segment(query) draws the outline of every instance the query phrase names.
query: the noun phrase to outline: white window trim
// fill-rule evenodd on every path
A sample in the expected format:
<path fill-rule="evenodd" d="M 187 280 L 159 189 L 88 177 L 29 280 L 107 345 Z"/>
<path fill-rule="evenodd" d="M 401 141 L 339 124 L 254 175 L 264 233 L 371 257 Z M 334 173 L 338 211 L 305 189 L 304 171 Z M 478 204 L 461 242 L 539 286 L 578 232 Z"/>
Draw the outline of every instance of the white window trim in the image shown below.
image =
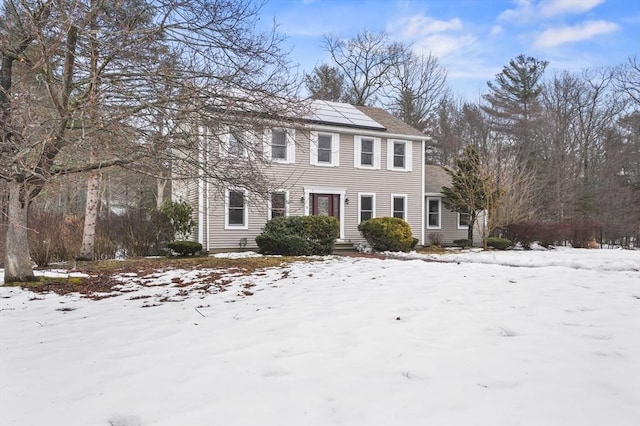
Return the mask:
<path fill-rule="evenodd" d="M 376 137 L 367 136 L 363 136 L 356 135 L 354 138 L 354 167 L 364 169 L 371 169 L 375 170 L 381 168 L 380 160 L 381 146 L 381 139 Z M 373 165 L 361 165 L 362 139 L 368 139 L 373 140 Z"/>
<path fill-rule="evenodd" d="M 426 197 L 426 211 L 427 215 L 426 219 L 427 229 L 442 229 L 442 201 L 441 197 Z M 438 202 L 438 226 L 430 226 L 429 223 L 429 202 L 432 200 L 437 200 Z"/>
<path fill-rule="evenodd" d="M 406 194 L 393 194 L 392 192 L 390 200 L 391 201 L 390 212 L 390 216 L 394 218 L 394 206 L 393 204 L 394 198 L 404 198 L 404 205 L 403 218 L 406 222 L 409 209 L 408 206 L 408 195 Z"/>
<path fill-rule="evenodd" d="M 310 164 L 312 165 L 324 167 L 339 167 L 340 145 L 340 137 L 338 133 L 312 131 L 310 134 L 310 143 L 311 147 L 310 154 Z M 318 162 L 318 135 L 326 135 L 331 137 L 331 163 Z"/>
<path fill-rule="evenodd" d="M 290 203 L 289 198 L 289 190 L 284 190 L 276 189 L 278 190 L 271 191 L 269 195 L 268 202 L 268 220 L 272 220 L 272 203 L 271 194 L 276 193 L 284 193 L 285 195 L 285 217 L 290 215 L 289 214 Z"/>
<path fill-rule="evenodd" d="M 412 171 L 412 142 L 406 140 L 389 139 L 387 142 L 387 169 L 394 171 L 406 171 L 404 172 Z M 405 143 L 405 167 L 401 168 L 397 167 L 394 167 L 394 152 L 393 148 L 395 143 Z"/>
<path fill-rule="evenodd" d="M 224 212 L 225 216 L 225 230 L 229 230 L 248 229 L 249 224 L 248 223 L 248 191 L 243 188 L 237 188 L 234 187 L 225 189 L 225 208 Z M 233 225 L 229 224 L 229 207 L 230 191 L 236 191 L 243 192 L 244 194 L 243 225 Z"/>
<path fill-rule="evenodd" d="M 239 156 L 232 155 L 229 151 L 230 147 L 230 141 L 232 132 L 234 133 L 238 133 L 246 137 L 249 142 L 253 141 L 254 137 L 251 133 L 247 131 L 234 129 L 227 126 L 226 131 L 221 136 L 221 142 L 220 147 L 221 155 L 227 158 L 248 158 L 249 154 L 246 146 L 242 146 L 242 154 Z"/>
<path fill-rule="evenodd" d="M 456 212 L 457 216 L 457 223 L 456 223 L 458 231 L 459 230 L 468 230 L 468 225 L 461 225 L 460 222 L 460 217 L 461 213 L 460 212 Z"/>
<path fill-rule="evenodd" d="M 361 203 L 361 197 L 364 196 L 368 196 L 372 197 L 372 218 L 376 217 L 376 193 L 358 192 L 358 218 L 357 216 L 358 223 L 361 223 L 361 210 L 362 212 Z"/>
<path fill-rule="evenodd" d="M 285 131 L 286 135 L 286 159 L 276 159 L 272 158 L 272 149 L 271 145 L 272 141 L 272 129 L 267 129 L 264 131 L 263 142 L 264 159 L 269 162 L 287 164 L 295 164 L 295 129 L 285 128 L 277 128 Z"/>

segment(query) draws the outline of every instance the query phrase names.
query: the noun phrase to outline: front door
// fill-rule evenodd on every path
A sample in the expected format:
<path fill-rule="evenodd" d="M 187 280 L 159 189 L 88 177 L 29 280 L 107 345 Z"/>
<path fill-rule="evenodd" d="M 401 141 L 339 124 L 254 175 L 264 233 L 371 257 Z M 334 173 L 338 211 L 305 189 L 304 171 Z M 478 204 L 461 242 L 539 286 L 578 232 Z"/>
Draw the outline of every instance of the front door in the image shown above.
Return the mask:
<path fill-rule="evenodd" d="M 312 198 L 312 215 L 332 216 L 339 220 L 340 218 L 340 195 L 336 194 L 311 194 Z"/>

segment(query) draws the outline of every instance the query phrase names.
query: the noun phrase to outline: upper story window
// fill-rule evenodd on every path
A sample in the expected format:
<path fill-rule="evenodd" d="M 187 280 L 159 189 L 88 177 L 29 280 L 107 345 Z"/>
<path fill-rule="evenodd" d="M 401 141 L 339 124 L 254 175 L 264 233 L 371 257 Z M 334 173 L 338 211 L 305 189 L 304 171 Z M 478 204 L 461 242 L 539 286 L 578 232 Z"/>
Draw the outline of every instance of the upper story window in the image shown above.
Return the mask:
<path fill-rule="evenodd" d="M 228 157 L 232 157 L 243 158 L 248 156 L 248 148 L 251 142 L 251 137 L 247 132 L 232 128 L 224 135 L 223 135 L 221 147 L 223 154 Z"/>
<path fill-rule="evenodd" d="M 277 160 L 287 160 L 287 135 L 284 129 L 272 129 L 271 146 L 271 154 L 272 159 Z"/>
<path fill-rule="evenodd" d="M 432 198 L 427 196 L 427 229 L 441 229 L 441 202 L 440 198 L 436 197 Z"/>
<path fill-rule="evenodd" d="M 380 169 L 380 138 L 358 136 L 354 136 L 354 167 L 359 168 L 365 168 Z"/>
<path fill-rule="evenodd" d="M 400 168 L 405 169 L 405 154 L 406 144 L 398 142 L 393 142 L 393 168 Z"/>
<path fill-rule="evenodd" d="M 229 229 L 231 228 L 248 229 L 248 211 L 246 199 L 247 197 L 247 191 L 242 189 L 227 189 L 225 196 L 225 228 Z"/>
<path fill-rule="evenodd" d="M 409 141 L 387 140 L 387 168 L 390 170 L 411 171 L 412 167 L 412 145 Z"/>
<path fill-rule="evenodd" d="M 295 163 L 295 135 L 293 129 L 275 128 L 274 129 L 270 129 L 265 132 L 264 148 L 265 160 L 282 163 Z"/>
<path fill-rule="evenodd" d="M 392 201 L 391 199 L 392 208 L 391 215 L 398 218 L 405 219 L 406 221 L 407 201 L 407 195 L 403 194 L 392 194 Z"/>
<path fill-rule="evenodd" d="M 332 139 L 331 135 L 323 134 L 319 134 L 318 136 L 317 159 L 318 163 L 325 163 L 332 164 Z"/>
<path fill-rule="evenodd" d="M 339 166 L 339 135 L 335 133 L 319 132 L 311 132 L 311 148 L 310 163 L 314 165 L 333 166 Z"/>
<path fill-rule="evenodd" d="M 283 216 L 287 216 L 288 194 L 285 190 L 271 193 L 269 204 L 269 219 L 276 217 Z"/>

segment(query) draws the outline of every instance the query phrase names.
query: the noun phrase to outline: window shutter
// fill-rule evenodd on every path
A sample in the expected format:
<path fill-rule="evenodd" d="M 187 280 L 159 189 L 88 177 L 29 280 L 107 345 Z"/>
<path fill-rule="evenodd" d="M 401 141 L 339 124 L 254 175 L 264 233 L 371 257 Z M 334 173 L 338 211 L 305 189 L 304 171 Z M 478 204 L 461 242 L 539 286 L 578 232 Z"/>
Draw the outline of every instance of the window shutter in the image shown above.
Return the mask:
<path fill-rule="evenodd" d="M 310 135 L 310 164 L 313 165 L 317 165 L 318 163 L 318 133 L 316 132 L 311 132 Z"/>
<path fill-rule="evenodd" d="M 287 139 L 287 159 L 289 163 L 295 163 L 295 129 L 291 129 L 286 131 Z"/>
<path fill-rule="evenodd" d="M 264 131 L 263 138 L 263 156 L 265 161 L 271 161 L 272 158 L 271 153 L 271 143 L 272 133 L 271 129 L 267 129 Z"/>

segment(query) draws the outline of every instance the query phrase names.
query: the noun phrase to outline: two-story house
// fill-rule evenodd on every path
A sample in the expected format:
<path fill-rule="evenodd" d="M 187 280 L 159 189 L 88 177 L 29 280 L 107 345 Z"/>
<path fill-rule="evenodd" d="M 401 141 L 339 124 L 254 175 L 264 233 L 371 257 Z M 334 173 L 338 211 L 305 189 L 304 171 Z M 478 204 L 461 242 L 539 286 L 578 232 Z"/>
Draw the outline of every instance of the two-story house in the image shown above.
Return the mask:
<path fill-rule="evenodd" d="M 255 238 L 268 220 L 277 215 L 332 215 L 340 220 L 340 241 L 355 243 L 363 241 L 357 227 L 360 222 L 374 217 L 393 216 L 405 219 L 410 225 L 420 245 L 425 243 L 424 134 L 381 109 L 326 101 L 313 101 L 310 112 L 303 119 L 287 121 L 286 125 L 265 126 L 257 132 L 256 143 L 261 144 L 261 153 L 264 157 L 261 173 L 277 185 L 269 194 L 256 194 L 241 186 L 228 186 L 222 189 L 204 181 L 188 184 L 174 183 L 173 200 L 190 200 L 196 214 L 197 229 L 194 236 L 206 250 L 214 251 L 257 248 Z M 243 137 L 230 130 L 224 141 L 226 153 L 242 156 L 242 147 L 235 142 Z M 216 150 L 220 147 L 205 145 L 204 149 Z"/>

